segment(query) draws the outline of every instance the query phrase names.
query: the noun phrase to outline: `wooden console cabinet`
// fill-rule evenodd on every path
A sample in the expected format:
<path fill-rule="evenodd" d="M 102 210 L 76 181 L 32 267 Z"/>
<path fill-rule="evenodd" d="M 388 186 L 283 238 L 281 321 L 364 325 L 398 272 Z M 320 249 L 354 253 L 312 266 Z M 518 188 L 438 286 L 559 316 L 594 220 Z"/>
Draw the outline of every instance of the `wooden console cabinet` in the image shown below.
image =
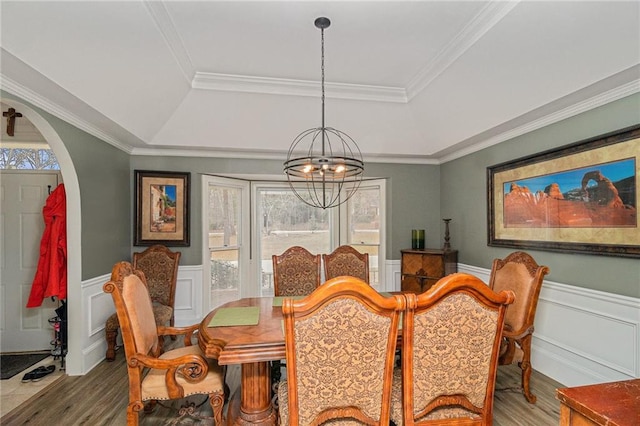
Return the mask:
<path fill-rule="evenodd" d="M 420 250 L 407 249 L 401 251 L 401 290 L 417 293 L 421 293 L 427 290 L 442 277 L 457 272 L 457 250 L 426 249 Z"/>
<path fill-rule="evenodd" d="M 560 402 L 560 418 L 559 425 L 564 426 L 635 426 L 640 425 L 640 379 L 631 379 L 631 380 L 557 389 L 556 397 Z"/>

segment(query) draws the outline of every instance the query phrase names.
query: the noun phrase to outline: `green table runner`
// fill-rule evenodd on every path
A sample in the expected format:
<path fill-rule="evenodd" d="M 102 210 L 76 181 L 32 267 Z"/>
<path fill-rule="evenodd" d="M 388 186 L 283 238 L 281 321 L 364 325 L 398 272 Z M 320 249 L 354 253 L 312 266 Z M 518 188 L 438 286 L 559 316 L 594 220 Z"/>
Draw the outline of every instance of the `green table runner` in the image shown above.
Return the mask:
<path fill-rule="evenodd" d="M 221 308 L 216 311 L 208 326 L 210 327 L 225 326 L 236 326 L 257 325 L 259 321 L 259 307 L 237 307 Z"/>

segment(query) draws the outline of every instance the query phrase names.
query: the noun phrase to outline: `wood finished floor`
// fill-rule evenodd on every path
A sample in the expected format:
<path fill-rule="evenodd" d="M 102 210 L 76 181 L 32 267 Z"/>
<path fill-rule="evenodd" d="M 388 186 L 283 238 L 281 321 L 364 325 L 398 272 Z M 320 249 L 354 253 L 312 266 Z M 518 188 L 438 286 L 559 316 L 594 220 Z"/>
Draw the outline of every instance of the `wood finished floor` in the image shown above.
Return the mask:
<path fill-rule="evenodd" d="M 128 383 L 123 351 L 119 349 L 115 362 L 104 361 L 84 376 L 65 376 L 2 417 L 0 421 L 0 425 L 48 425 L 59 424 L 67 426 L 78 425 L 100 426 L 126 425 L 126 408 L 128 401 Z M 508 391 L 499 389 L 518 387 L 520 379 L 519 369 L 516 365 L 499 367 L 494 406 L 494 426 L 534 426 L 557 425 L 559 421 L 559 403 L 555 398 L 555 389 L 563 386 L 559 383 L 535 371 L 531 379 L 531 389 L 538 397 L 536 405 L 528 404 L 520 392 Z M 167 402 L 168 408 L 158 406 L 150 415 L 140 414 L 140 425 L 178 425 L 213 424 L 213 420 L 201 420 L 186 418 L 176 422 L 177 410 L 184 401 Z M 230 366 L 227 373 L 227 382 L 233 392 L 239 387 L 240 373 L 238 366 Z M 202 415 L 211 416 L 211 411 L 208 402 L 204 402 L 199 411 Z M 199 404 L 205 400 L 201 397 L 192 397 L 188 400 Z"/>

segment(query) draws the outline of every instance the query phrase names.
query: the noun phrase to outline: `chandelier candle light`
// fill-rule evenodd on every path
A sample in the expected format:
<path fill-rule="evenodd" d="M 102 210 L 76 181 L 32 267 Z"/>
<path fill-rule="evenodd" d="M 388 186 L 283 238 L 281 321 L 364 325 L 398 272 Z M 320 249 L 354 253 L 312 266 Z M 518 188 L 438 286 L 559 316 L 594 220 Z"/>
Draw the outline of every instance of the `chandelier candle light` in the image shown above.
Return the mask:
<path fill-rule="evenodd" d="M 364 164 L 359 147 L 351 137 L 337 129 L 325 126 L 325 83 L 324 60 L 324 30 L 330 26 L 330 20 L 325 17 L 319 17 L 314 21 L 315 26 L 321 30 L 321 100 L 322 106 L 321 127 L 305 130 L 294 139 L 288 153 L 287 159 L 284 164 L 284 172 L 287 176 L 290 187 L 300 200 L 311 206 L 325 209 L 337 206 L 348 200 L 359 188 L 364 170 Z"/>

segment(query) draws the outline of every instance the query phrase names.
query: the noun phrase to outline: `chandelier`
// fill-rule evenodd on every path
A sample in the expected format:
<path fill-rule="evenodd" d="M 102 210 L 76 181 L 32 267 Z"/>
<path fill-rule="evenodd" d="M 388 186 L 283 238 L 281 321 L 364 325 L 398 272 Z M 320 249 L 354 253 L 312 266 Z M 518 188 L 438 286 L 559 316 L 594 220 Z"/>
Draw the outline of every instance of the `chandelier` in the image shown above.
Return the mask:
<path fill-rule="evenodd" d="M 330 20 L 325 17 L 320 17 L 315 20 L 314 25 L 321 30 L 321 100 L 322 106 L 321 127 L 304 130 L 293 141 L 284 164 L 284 172 L 287 176 L 290 187 L 298 198 L 305 203 L 311 206 L 325 209 L 338 206 L 351 198 L 360 186 L 364 169 L 364 164 L 360 150 L 355 141 L 348 135 L 334 128 L 325 126 L 325 83 L 324 60 L 324 30 L 330 26 Z"/>

